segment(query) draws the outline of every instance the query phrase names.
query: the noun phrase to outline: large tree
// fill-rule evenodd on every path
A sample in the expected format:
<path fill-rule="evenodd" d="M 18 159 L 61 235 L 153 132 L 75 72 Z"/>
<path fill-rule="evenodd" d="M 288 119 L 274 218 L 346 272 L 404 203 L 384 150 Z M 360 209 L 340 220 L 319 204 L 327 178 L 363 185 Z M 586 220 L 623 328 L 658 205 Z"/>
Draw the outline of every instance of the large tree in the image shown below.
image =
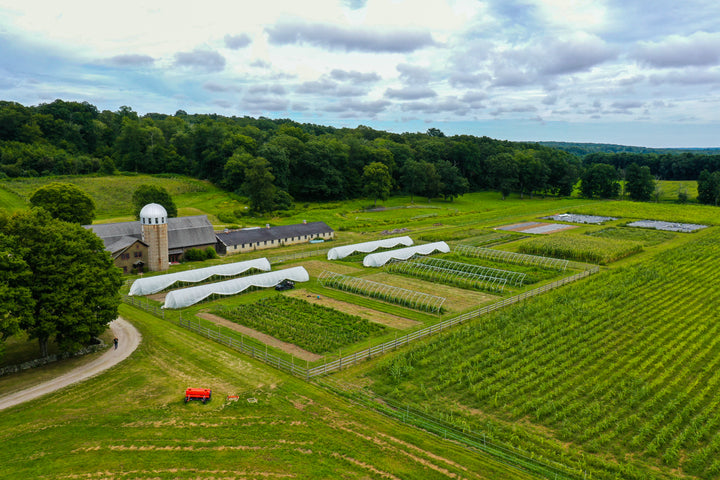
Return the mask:
<path fill-rule="evenodd" d="M 391 177 L 388 167 L 384 164 L 379 162 L 373 162 L 364 167 L 362 178 L 363 186 L 363 190 L 366 195 L 374 199 L 374 205 L 376 206 L 378 198 L 383 200 L 387 199 L 390 193 L 392 184 Z"/>
<path fill-rule="evenodd" d="M 720 171 L 716 171 L 711 173 L 707 170 L 703 170 L 700 174 L 698 180 L 698 195 L 697 199 L 699 203 L 717 206 L 720 202 Z"/>
<path fill-rule="evenodd" d="M 242 188 L 243 192 L 248 196 L 251 211 L 258 213 L 263 213 L 271 211 L 274 206 L 274 201 L 276 192 L 276 188 L 273 183 L 274 177 L 272 174 L 269 162 L 265 159 L 260 157 L 256 157 L 249 160 L 248 166 L 245 171 L 245 179 Z"/>
<path fill-rule="evenodd" d="M 519 167 L 517 159 L 509 153 L 502 153 L 491 156 L 488 160 L 489 174 L 491 180 L 491 185 L 501 192 L 503 201 L 514 190 L 518 187 Z"/>
<path fill-rule="evenodd" d="M 443 160 L 436 164 L 437 173 L 439 174 L 441 183 L 440 190 L 440 194 L 447 200 L 453 201 L 456 197 L 460 196 L 469 191 L 469 183 L 467 179 L 463 177 L 458 167 L 454 166 L 448 161 Z"/>
<path fill-rule="evenodd" d="M 596 163 L 591 165 L 586 169 L 581 178 L 581 192 L 584 197 L 589 198 L 597 197 L 602 198 L 614 198 L 618 196 L 620 189 L 619 178 L 619 174 L 616 168 L 612 165 L 600 163 Z"/>
<path fill-rule="evenodd" d="M 62 350 L 69 351 L 89 342 L 93 338 L 104 331 L 108 323 L 117 317 L 120 299 L 118 293 L 121 283 L 120 271 L 113 263 L 111 256 L 104 249 L 102 240 L 88 229 L 54 219 L 42 208 L 17 213 L 8 219 L 1 232 L 23 245 L 23 259 L 32 275 L 29 287 L 33 304 L 32 316 L 21 320 L 20 328 L 38 340 L 42 356 L 46 356 L 48 341 L 54 338 Z"/>
<path fill-rule="evenodd" d="M 643 201 L 650 201 L 655 190 L 655 180 L 648 166 L 640 166 L 636 163 L 632 163 L 625 170 L 625 183 L 627 192 L 632 200 Z"/>
<path fill-rule="evenodd" d="M 36 190 L 30 198 L 31 205 L 43 208 L 49 212 L 52 217 L 66 222 L 75 223 L 82 225 L 91 224 L 95 216 L 95 204 L 91 197 L 81 189 L 75 185 L 66 183 L 53 182 Z"/>
<path fill-rule="evenodd" d="M 425 188 L 426 177 L 423 163 L 412 160 L 408 160 L 404 165 L 400 179 L 402 187 L 411 197 L 411 203 L 414 203 L 414 195 L 421 195 Z"/>
<path fill-rule="evenodd" d="M 156 203 L 162 205 L 168 213 L 168 217 L 177 217 L 177 208 L 170 194 L 164 187 L 157 185 L 142 184 L 136 188 L 132 197 L 132 201 L 135 217 L 139 219 L 139 215 L 142 208 L 146 205 L 152 203 Z"/>

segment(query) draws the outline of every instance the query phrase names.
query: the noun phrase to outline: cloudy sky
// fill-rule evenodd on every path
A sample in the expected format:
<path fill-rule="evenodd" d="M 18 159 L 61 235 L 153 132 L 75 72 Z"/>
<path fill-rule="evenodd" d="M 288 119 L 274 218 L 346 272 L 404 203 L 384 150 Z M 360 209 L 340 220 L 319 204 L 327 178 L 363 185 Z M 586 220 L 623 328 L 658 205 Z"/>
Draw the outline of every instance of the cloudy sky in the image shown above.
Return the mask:
<path fill-rule="evenodd" d="M 283 0 L 122 0 L 0 0 L 0 99 L 35 105 L 59 99 L 82 101 L 113 111 L 126 104 L 141 114 L 149 112 L 174 113 L 177 109 L 199 113 L 292 119 L 317 124 L 354 127 L 361 124 L 396 132 L 440 129 L 447 134 L 468 134 L 513 140 L 546 140 L 615 143 L 648 146 L 704 147 L 720 145 L 720 5 L 717 0 Z"/>

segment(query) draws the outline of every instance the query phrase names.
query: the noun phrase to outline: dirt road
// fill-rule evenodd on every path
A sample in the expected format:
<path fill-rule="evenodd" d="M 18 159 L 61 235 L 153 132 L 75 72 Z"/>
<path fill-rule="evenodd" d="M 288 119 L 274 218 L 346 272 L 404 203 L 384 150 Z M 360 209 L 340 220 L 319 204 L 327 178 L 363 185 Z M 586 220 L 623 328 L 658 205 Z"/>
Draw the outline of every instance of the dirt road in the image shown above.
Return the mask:
<path fill-rule="evenodd" d="M 136 328 L 120 317 L 109 325 L 114 334 L 119 340 L 118 349 L 112 347 L 101 356 L 89 363 L 49 381 L 6 396 L 0 397 L 0 410 L 28 401 L 86 379 L 100 373 L 127 358 L 139 345 L 142 337 Z"/>

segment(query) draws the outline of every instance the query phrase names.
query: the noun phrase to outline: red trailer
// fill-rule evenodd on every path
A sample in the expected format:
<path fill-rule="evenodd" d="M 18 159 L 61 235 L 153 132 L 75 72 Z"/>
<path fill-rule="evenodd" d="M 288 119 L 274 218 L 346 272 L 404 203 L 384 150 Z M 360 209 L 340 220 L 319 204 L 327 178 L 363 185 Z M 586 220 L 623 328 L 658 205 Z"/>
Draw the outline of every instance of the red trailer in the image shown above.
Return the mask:
<path fill-rule="evenodd" d="M 187 388 L 185 394 L 185 403 L 191 400 L 200 400 L 205 404 L 211 399 L 212 393 L 212 389 L 196 388 Z"/>

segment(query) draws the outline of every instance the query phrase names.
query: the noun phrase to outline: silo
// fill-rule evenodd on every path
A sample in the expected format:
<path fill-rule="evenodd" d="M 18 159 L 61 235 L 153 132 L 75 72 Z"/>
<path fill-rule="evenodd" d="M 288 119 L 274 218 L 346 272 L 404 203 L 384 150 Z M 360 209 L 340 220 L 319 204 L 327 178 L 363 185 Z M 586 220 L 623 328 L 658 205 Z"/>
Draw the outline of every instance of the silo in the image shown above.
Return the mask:
<path fill-rule="evenodd" d="M 169 269 L 168 252 L 168 238 L 167 211 L 163 206 L 155 203 L 151 203 L 143 207 L 140 213 L 140 220 L 142 227 L 143 240 L 148 246 L 148 261 L 147 265 L 150 271 L 163 271 Z"/>

